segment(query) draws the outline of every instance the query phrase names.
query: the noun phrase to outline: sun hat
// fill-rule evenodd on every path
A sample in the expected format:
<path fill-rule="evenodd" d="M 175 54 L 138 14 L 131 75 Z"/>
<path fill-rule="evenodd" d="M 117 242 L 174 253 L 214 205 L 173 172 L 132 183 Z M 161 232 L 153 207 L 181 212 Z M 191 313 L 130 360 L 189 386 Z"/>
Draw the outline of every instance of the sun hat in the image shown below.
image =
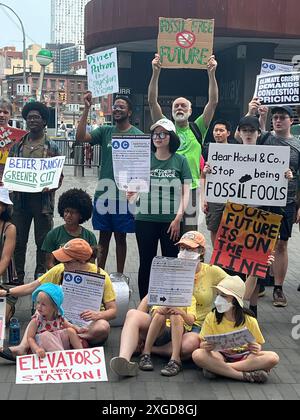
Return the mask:
<path fill-rule="evenodd" d="M 218 285 L 219 286 L 213 286 L 213 287 L 226 295 L 233 296 L 238 302 L 239 304 L 243 309 L 244 305 L 243 301 L 246 289 L 245 283 L 243 281 L 239 276 L 231 276 L 227 275 Z"/>
<path fill-rule="evenodd" d="M 13 205 L 13 203 L 10 199 L 9 197 L 9 193 L 8 189 L 4 188 L 5 187 L 0 187 L 0 202 L 9 205 Z"/>
<path fill-rule="evenodd" d="M 62 248 L 61 248 L 52 252 L 52 253 L 57 260 L 63 263 L 68 262 L 75 260 L 82 262 L 86 262 L 92 257 L 93 251 L 90 245 L 84 240 L 80 238 L 76 238 L 66 243 Z"/>
<path fill-rule="evenodd" d="M 186 245 L 192 248 L 197 248 L 201 245 L 204 249 L 206 246 L 206 241 L 204 235 L 199 232 L 195 231 L 191 231 L 184 234 L 176 245 Z"/>
<path fill-rule="evenodd" d="M 155 128 L 160 126 L 164 128 L 168 131 L 171 131 L 176 132 L 176 129 L 174 123 L 170 120 L 166 118 L 162 118 L 164 119 L 161 119 L 151 126 L 150 131 L 153 131 Z"/>
<path fill-rule="evenodd" d="M 47 283 L 43 284 L 35 290 L 32 294 L 32 298 L 33 302 L 36 302 L 37 297 L 40 292 L 44 292 L 45 293 L 49 296 L 56 306 L 59 312 L 63 317 L 64 315 L 64 311 L 62 307 L 63 302 L 64 298 L 64 294 L 62 288 L 59 286 L 52 283 Z"/>

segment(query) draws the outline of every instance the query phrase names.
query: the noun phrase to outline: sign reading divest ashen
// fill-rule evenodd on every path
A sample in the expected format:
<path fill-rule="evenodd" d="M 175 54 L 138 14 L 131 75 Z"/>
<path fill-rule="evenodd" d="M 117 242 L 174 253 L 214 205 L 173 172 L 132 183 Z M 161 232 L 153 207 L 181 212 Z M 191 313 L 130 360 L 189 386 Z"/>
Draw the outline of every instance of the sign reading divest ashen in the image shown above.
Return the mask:
<path fill-rule="evenodd" d="M 58 156 L 50 158 L 41 158 L 37 159 L 33 158 L 29 159 L 16 157 L 7 159 L 2 181 L 4 182 L 4 186 L 9 190 L 20 192 L 36 193 L 41 192 L 45 189 L 49 189 L 49 190 L 58 188 L 60 178 L 63 168 L 65 160 L 65 156 Z"/>
<path fill-rule="evenodd" d="M 67 383 L 96 382 L 108 381 L 105 362 L 104 350 L 102 346 L 97 348 L 77 350 L 71 350 L 46 353 L 46 357 L 41 359 L 36 355 L 29 355 L 17 357 L 16 384 L 40 384 L 44 383 L 48 384 Z"/>
<path fill-rule="evenodd" d="M 214 20 L 195 19 L 169 18 L 159 17 L 158 51 L 164 68 L 180 68 L 203 69 L 207 69 L 207 64 L 213 50 L 214 30 Z"/>
<path fill-rule="evenodd" d="M 117 57 L 117 48 L 111 49 L 87 56 L 88 89 L 92 92 L 92 96 L 95 98 L 119 92 L 118 62 Z"/>
<path fill-rule="evenodd" d="M 255 92 L 255 97 L 258 97 L 263 105 L 269 106 L 271 107 L 287 105 L 300 105 L 300 73 L 291 72 L 289 73 L 275 73 L 259 75 L 257 77 Z"/>
<path fill-rule="evenodd" d="M 268 268 L 268 259 L 275 247 L 278 237 L 282 216 L 264 211 L 264 210 L 233 203 L 227 203 L 222 218 L 218 232 L 212 257 L 211 264 L 220 266 L 224 269 L 255 276 L 265 279 Z"/>
<path fill-rule="evenodd" d="M 208 162 L 210 164 L 212 171 L 206 178 L 206 185 L 205 190 L 207 202 L 216 203 L 225 203 L 229 200 L 238 203 L 251 205 L 286 206 L 288 187 L 288 181 L 285 177 L 285 172 L 289 170 L 290 154 L 290 148 L 282 146 L 259 146 L 210 144 Z"/>

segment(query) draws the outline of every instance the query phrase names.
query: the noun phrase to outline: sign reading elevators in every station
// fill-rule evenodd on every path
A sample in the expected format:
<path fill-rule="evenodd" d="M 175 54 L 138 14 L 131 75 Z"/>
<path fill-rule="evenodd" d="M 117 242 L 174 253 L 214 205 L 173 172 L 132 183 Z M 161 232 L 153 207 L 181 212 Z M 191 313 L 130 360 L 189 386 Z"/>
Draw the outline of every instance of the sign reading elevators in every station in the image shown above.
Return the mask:
<path fill-rule="evenodd" d="M 159 24 L 158 47 L 158 52 L 160 56 L 163 68 L 180 68 L 203 69 L 207 69 L 207 64 L 209 59 L 213 52 L 214 28 L 214 20 L 196 19 L 169 18 L 159 17 Z"/>

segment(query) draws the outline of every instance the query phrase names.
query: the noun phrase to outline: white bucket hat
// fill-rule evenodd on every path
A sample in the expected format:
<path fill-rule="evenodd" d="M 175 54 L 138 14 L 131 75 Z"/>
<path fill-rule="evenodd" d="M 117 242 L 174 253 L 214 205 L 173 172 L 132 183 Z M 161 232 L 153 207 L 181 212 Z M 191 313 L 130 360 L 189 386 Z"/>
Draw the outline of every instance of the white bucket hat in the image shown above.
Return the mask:
<path fill-rule="evenodd" d="M 1 187 L 0 188 L 0 202 L 1 202 L 8 205 L 13 205 L 13 203 L 10 199 L 9 197 L 9 193 L 8 189 Z"/>

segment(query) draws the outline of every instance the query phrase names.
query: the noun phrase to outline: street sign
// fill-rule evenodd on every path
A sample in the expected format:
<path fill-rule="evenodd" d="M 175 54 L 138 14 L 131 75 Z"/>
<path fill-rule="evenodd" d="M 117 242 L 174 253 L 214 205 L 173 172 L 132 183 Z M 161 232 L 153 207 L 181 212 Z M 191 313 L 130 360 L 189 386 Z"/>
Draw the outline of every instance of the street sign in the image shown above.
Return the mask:
<path fill-rule="evenodd" d="M 17 84 L 17 96 L 30 96 L 31 94 L 31 85 L 27 84 Z"/>
<path fill-rule="evenodd" d="M 80 105 L 78 104 L 68 104 L 68 108 L 70 112 L 79 112 L 80 110 Z"/>

